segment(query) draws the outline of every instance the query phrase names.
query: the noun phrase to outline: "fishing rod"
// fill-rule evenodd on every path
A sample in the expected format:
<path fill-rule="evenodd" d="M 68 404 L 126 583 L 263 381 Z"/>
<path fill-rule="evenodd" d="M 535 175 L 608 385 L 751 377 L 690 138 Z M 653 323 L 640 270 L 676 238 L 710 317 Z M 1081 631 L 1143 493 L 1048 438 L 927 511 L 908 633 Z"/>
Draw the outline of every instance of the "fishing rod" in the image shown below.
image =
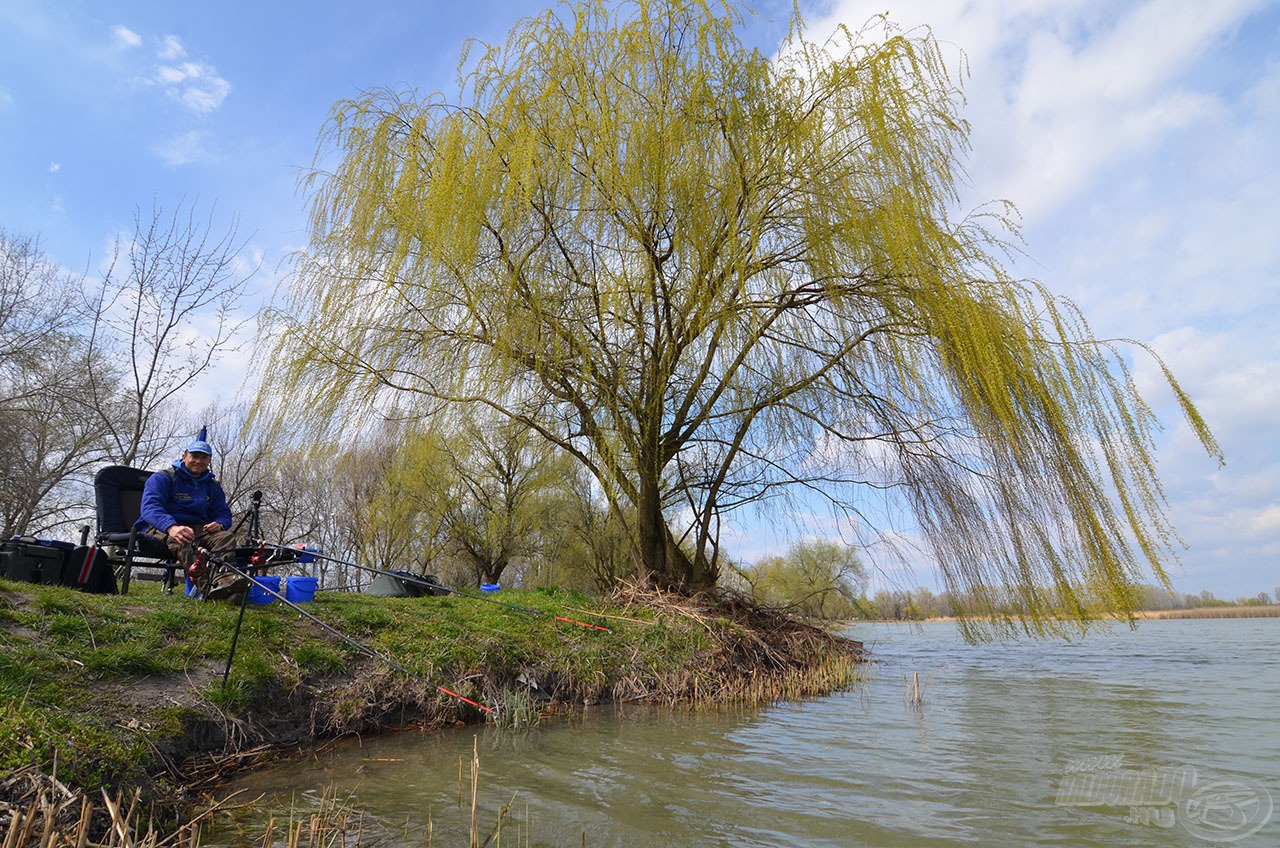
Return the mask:
<path fill-rule="evenodd" d="M 313 551 L 298 549 L 259 540 L 262 544 L 279 551 L 300 555 L 310 556 L 337 564 L 388 577 L 430 589 L 442 591 L 497 605 L 526 614 L 543 617 L 550 617 L 557 621 L 577 625 L 591 630 L 612 633 L 611 629 L 597 624 L 581 621 L 544 610 L 540 610 L 471 593 L 456 589 L 409 574 L 405 574 L 358 564 Z"/>
<path fill-rule="evenodd" d="M 440 692 L 492 715 L 494 710 L 488 707 L 424 678 L 392 659 L 376 651 L 324 622 L 278 592 L 260 582 L 255 581 L 245 571 L 206 549 L 201 547 L 197 550 L 208 559 L 221 565 L 233 573 L 250 581 L 250 585 L 257 587 L 366 655 L 379 660 L 406 675 L 436 689 Z M 247 600 L 248 588 L 242 601 L 242 611 Z M 227 667 L 229 671 L 231 661 L 229 656 Z"/>

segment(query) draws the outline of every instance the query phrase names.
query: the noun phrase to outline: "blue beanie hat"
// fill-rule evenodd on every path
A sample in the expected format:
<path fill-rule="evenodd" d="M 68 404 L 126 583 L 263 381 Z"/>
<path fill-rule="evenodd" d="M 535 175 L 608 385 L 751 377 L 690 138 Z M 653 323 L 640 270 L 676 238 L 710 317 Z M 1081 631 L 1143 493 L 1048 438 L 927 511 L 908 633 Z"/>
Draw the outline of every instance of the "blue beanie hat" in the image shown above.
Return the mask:
<path fill-rule="evenodd" d="M 207 440 L 207 426 L 202 426 L 195 440 L 188 445 L 185 452 L 190 453 L 202 453 L 212 456 L 213 452 L 212 446 Z"/>

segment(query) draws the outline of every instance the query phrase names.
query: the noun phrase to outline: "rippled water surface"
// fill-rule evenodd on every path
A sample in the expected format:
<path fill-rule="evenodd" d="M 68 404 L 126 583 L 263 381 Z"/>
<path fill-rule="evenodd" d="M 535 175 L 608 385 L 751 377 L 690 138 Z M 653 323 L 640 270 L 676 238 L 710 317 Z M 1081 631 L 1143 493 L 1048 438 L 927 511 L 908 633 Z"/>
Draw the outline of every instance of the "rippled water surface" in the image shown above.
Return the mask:
<path fill-rule="evenodd" d="M 470 814 L 469 776 L 459 809 L 459 766 L 477 746 L 481 763 L 478 819 L 484 837 L 507 805 L 501 844 L 617 846 L 1027 846 L 1189 846 L 1218 844 L 1280 846 L 1280 813 L 1269 815 L 1271 798 L 1280 803 L 1280 619 L 1145 621 L 1136 632 L 1123 628 L 1071 642 L 965 645 L 951 624 L 855 626 L 848 634 L 865 641 L 879 659 L 868 683 L 849 693 L 741 714 L 691 715 L 651 709 L 599 710 L 573 722 L 552 722 L 530 731 L 471 728 L 440 734 L 402 734 L 343 745 L 312 760 L 253 775 L 236 787 L 269 795 L 257 809 L 284 805 L 306 812 L 330 785 L 367 813 L 363 827 L 391 846 L 435 844 L 465 846 Z M 908 703 L 908 686 L 917 673 L 924 695 L 919 708 Z"/>

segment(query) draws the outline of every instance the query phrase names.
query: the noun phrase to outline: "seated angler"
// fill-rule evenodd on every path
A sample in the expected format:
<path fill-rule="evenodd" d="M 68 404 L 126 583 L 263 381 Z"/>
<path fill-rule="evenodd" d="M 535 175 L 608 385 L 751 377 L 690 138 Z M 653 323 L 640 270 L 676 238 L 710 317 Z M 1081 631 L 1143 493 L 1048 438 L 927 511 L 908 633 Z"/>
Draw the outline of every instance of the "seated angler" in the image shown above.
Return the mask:
<path fill-rule="evenodd" d="M 151 475 L 146 482 L 141 502 L 141 514 L 136 526 L 153 538 L 163 541 L 185 572 L 197 558 L 197 547 L 205 548 L 216 555 L 233 556 L 236 543 L 233 533 L 229 532 L 232 516 L 222 487 L 210 469 L 213 448 L 206 440 L 206 430 L 202 428 L 196 440 L 190 443 L 180 459 L 173 462 L 172 467 Z M 232 573 L 217 576 L 208 595 L 212 599 L 227 598 L 244 590 L 248 580 Z"/>

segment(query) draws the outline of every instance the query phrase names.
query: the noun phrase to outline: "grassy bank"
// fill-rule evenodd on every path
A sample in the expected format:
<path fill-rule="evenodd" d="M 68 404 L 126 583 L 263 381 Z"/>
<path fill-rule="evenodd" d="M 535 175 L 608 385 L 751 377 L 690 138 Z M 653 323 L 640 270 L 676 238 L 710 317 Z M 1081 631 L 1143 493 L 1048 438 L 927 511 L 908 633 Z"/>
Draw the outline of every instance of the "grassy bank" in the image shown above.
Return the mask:
<path fill-rule="evenodd" d="M 415 676 L 393 671 L 281 604 L 249 607 L 227 686 L 221 680 L 239 608 L 160 594 L 155 586 L 139 586 L 127 597 L 87 595 L 56 587 L 0 584 L 0 776 L 35 768 L 74 790 L 132 792 L 173 809 L 191 798 L 192 781 L 252 752 L 308 745 L 326 737 L 398 727 L 431 726 L 485 720 L 483 712 L 436 690 L 436 684 L 496 710 L 494 719 L 515 726 L 576 704 L 616 701 L 723 703 L 764 701 L 817 694 L 850 684 L 858 646 L 794 621 L 740 607 L 706 607 L 655 593 L 622 593 L 605 601 L 557 591 L 503 592 L 501 598 L 541 612 L 530 616 L 464 597 L 397 599 L 323 593 L 307 609 L 326 623 L 401 665 Z M 606 633 L 552 620 L 554 613 L 599 623 L 614 631 Z"/>

